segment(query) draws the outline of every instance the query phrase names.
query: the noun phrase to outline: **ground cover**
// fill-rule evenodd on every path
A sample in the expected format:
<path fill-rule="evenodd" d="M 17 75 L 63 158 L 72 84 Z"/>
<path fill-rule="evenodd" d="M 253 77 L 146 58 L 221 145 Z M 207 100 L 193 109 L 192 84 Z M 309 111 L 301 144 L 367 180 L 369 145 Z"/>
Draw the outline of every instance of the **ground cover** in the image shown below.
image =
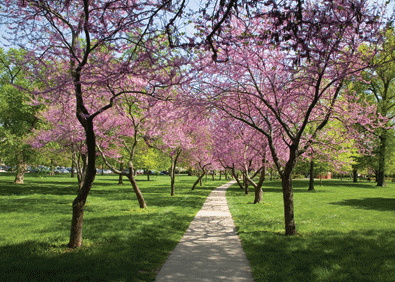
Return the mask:
<path fill-rule="evenodd" d="M 0 281 L 154 281 L 157 272 L 186 230 L 195 215 L 200 209 L 209 193 L 215 188 L 227 181 L 209 181 L 202 187 L 197 187 L 195 191 L 189 191 L 197 177 L 180 176 L 176 181 L 176 196 L 170 197 L 170 178 L 166 176 L 152 176 L 150 181 L 146 181 L 146 176 L 138 176 L 137 181 L 148 205 L 147 209 L 140 209 L 130 184 L 117 185 L 117 175 L 98 175 L 88 199 L 84 216 L 83 247 L 74 251 L 67 248 L 71 221 L 71 204 L 76 194 L 76 179 L 71 179 L 69 175 L 59 175 L 52 177 L 37 177 L 33 175 L 26 175 L 24 185 L 12 185 L 13 176 L 2 174 L 0 184 Z"/>
<path fill-rule="evenodd" d="M 307 192 L 309 182 L 305 180 L 294 180 L 295 219 L 298 233 L 295 237 L 284 236 L 283 209 L 281 186 L 279 181 L 269 181 L 264 183 L 263 203 L 253 205 L 253 193 L 247 196 L 241 196 L 244 192 L 235 186 L 230 187 L 227 192 L 228 203 L 238 231 L 244 249 L 251 264 L 255 281 L 395 281 L 395 183 L 388 182 L 388 187 L 378 187 L 372 182 L 365 182 L 354 183 L 350 181 L 324 181 L 322 187 L 316 185 L 316 192 Z"/>

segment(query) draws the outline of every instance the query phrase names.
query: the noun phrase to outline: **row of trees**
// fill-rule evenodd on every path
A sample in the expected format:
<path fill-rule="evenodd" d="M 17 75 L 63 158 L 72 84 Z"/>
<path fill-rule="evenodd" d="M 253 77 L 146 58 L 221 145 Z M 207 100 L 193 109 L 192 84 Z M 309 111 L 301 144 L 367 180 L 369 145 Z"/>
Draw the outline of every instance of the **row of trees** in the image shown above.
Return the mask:
<path fill-rule="evenodd" d="M 28 86 L 14 83 L 19 91 L 29 91 L 30 105 L 40 108 L 40 118 L 46 121 L 41 129 L 28 128 L 36 133 L 31 143 L 37 147 L 54 141 L 72 150 L 80 181 L 79 192 L 73 203 L 73 216 L 69 246 L 73 248 L 81 246 L 84 206 L 95 178 L 97 154 L 101 154 L 113 171 L 129 179 L 142 208 L 146 205 L 133 176 L 136 149 L 141 142 L 167 156 L 171 164 L 171 194 L 174 195 L 174 169 L 179 161 L 187 162 L 201 172 L 199 178 L 209 169 L 225 168 L 234 173 L 242 170 L 246 183 L 251 183 L 256 191 L 256 203 L 262 198 L 261 188 L 267 166 L 275 167 L 282 180 L 286 235 L 296 234 L 293 207 L 292 175 L 298 159 L 326 155 L 333 159 L 334 152 L 349 152 L 351 147 L 370 150 L 374 142 L 373 133 L 378 134 L 380 142 L 378 185 L 384 185 L 386 142 L 391 119 L 391 105 L 382 102 L 392 86 L 390 77 L 380 80 L 392 59 L 391 28 L 386 37 L 381 19 L 382 11 L 363 0 L 307 1 L 203 1 L 198 9 L 188 6 L 186 1 L 97 1 L 22 0 L 5 2 L 0 15 L 11 31 L 9 39 L 24 47 L 23 65 L 13 60 L 13 66 L 22 71 Z M 124 172 L 111 164 L 110 158 L 119 159 L 123 150 L 127 155 L 128 172 Z M 257 183 L 248 175 L 251 170 L 261 174 Z M 341 154 L 335 153 L 339 164 Z M 369 103 L 376 96 L 376 103 Z"/>

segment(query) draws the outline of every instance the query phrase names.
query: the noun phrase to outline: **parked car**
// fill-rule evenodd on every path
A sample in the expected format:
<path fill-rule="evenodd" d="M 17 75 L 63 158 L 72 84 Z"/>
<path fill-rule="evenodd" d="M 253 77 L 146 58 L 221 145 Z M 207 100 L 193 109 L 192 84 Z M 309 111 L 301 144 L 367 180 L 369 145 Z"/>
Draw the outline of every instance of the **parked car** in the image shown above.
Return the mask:
<path fill-rule="evenodd" d="M 164 170 L 160 172 L 160 175 L 169 175 L 169 172 Z"/>

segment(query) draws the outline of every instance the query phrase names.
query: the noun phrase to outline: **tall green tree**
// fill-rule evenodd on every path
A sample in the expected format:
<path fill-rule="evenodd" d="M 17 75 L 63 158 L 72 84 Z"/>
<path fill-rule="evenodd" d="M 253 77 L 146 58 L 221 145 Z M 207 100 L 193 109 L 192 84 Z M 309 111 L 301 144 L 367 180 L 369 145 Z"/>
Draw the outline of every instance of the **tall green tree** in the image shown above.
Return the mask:
<path fill-rule="evenodd" d="M 15 183 L 22 184 L 27 164 L 32 163 L 39 153 L 26 142 L 32 130 L 38 126 L 39 120 L 36 115 L 40 107 L 32 104 L 29 94 L 21 89 L 27 89 L 32 87 L 25 79 L 25 72 L 15 63 L 23 57 L 23 52 L 19 50 L 11 49 L 5 52 L 0 48 L 0 141 L 0 151 L 4 162 L 9 165 L 16 166 L 16 172 Z"/>
<path fill-rule="evenodd" d="M 385 180 L 387 157 L 390 149 L 388 146 L 388 142 L 390 131 L 390 127 L 393 123 L 393 119 L 395 115 L 395 50 L 394 52 L 395 43 L 394 30 L 391 28 L 386 31 L 386 39 L 382 46 L 382 51 L 373 58 L 375 67 L 364 72 L 362 76 L 363 80 L 358 82 L 354 86 L 356 90 L 360 92 L 362 99 L 376 105 L 378 118 L 382 117 L 387 118 L 387 122 L 375 130 L 375 134 L 378 138 L 378 142 L 376 152 L 377 163 L 376 172 L 376 176 L 377 186 L 386 186 Z"/>

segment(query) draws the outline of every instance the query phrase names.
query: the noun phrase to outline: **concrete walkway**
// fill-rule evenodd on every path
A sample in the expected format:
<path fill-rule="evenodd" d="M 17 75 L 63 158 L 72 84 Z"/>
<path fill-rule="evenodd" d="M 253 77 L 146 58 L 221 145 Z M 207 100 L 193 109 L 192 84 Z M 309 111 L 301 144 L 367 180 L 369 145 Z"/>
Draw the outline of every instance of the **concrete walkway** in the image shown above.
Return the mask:
<path fill-rule="evenodd" d="M 226 189 L 236 182 L 232 181 L 213 190 L 206 200 L 202 208 L 191 223 L 188 229 L 159 272 L 156 278 L 156 282 L 173 281 L 208 281 L 253 281 L 250 265 L 242 248 L 241 243 L 239 238 L 225 198 Z"/>

